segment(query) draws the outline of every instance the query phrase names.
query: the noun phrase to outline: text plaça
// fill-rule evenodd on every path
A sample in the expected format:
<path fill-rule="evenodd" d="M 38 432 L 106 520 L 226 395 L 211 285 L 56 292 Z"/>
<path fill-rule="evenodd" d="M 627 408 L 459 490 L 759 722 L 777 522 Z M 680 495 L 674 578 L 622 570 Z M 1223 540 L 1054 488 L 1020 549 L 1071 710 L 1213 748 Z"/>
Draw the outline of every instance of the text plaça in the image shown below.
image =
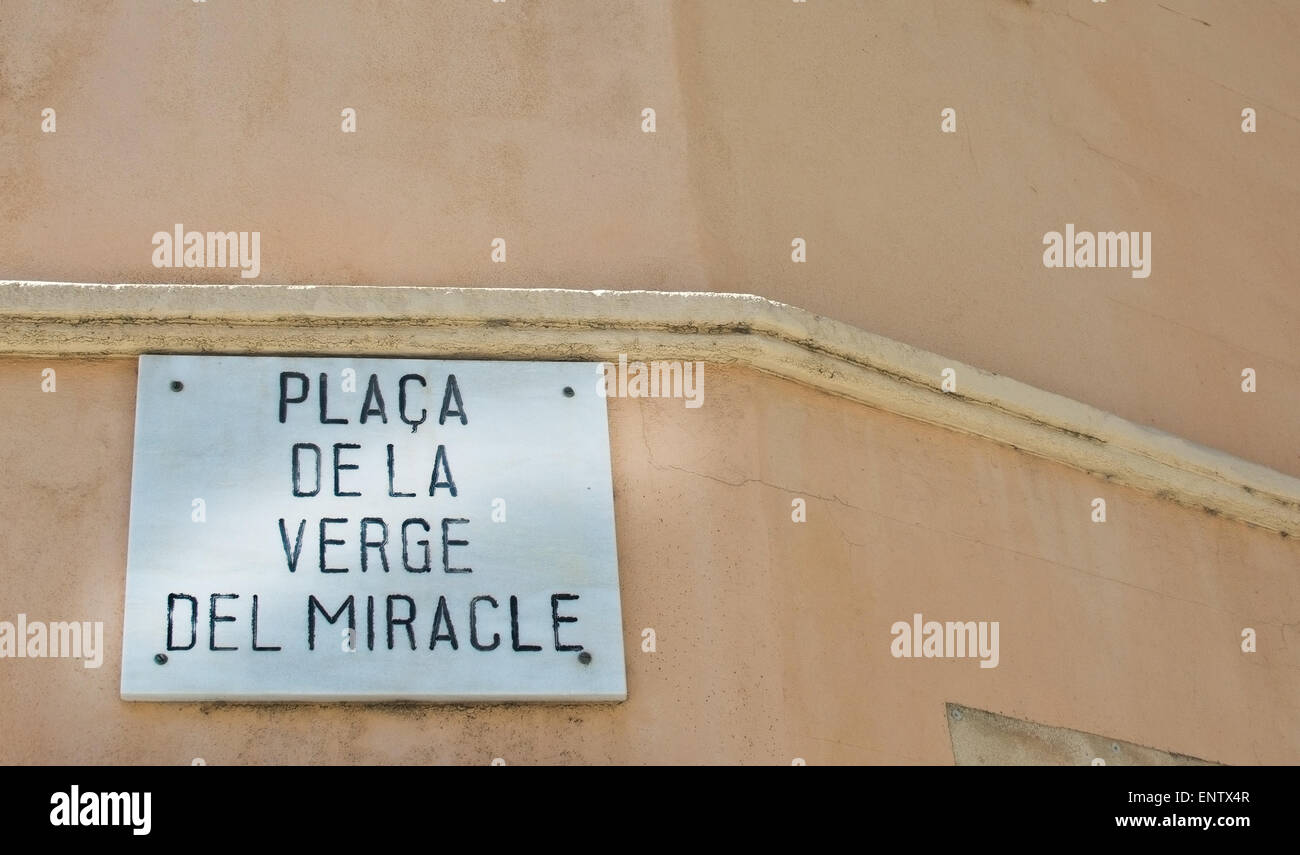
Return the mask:
<path fill-rule="evenodd" d="M 301 372 L 281 371 L 279 377 L 279 423 L 286 423 L 290 406 L 308 402 L 312 385 L 307 375 Z M 413 386 L 428 388 L 428 382 L 422 374 L 408 373 L 400 378 L 397 384 L 397 414 L 401 421 L 411 426 L 412 433 L 428 419 L 428 408 L 421 407 L 418 418 L 413 418 L 408 409 L 411 399 L 416 393 Z M 388 424 L 388 409 L 378 375 L 372 373 L 369 377 L 357 421 L 362 425 L 377 417 L 382 424 Z M 448 374 L 444 386 L 443 399 L 438 421 L 442 426 L 449 417 L 456 417 L 463 426 L 468 422 L 455 374 Z M 320 372 L 316 386 L 319 424 L 350 424 L 348 417 L 330 416 L 328 400 L 329 388 L 327 372 Z M 297 385 L 294 394 L 290 395 L 290 384 Z"/>
<path fill-rule="evenodd" d="M 410 650 L 418 649 L 415 625 L 417 620 L 416 597 L 398 593 L 378 598 L 372 594 L 365 597 L 365 648 L 374 651 L 377 626 L 385 631 L 387 649 L 392 650 L 400 646 L 396 641 L 398 627 L 403 631 Z M 361 648 L 357 633 L 360 597 L 347 595 L 332 612 L 314 595 L 308 595 L 306 602 L 305 641 L 308 650 L 317 650 L 318 630 L 324 632 L 323 624 L 338 625 L 346 612 L 347 618 L 342 651 L 353 652 Z M 198 621 L 200 612 L 199 599 L 190 593 L 170 593 L 166 600 L 166 650 L 183 651 L 194 649 L 199 639 Z M 502 639 L 499 632 L 492 632 L 490 644 L 480 633 L 480 617 L 499 613 L 502 604 L 493 595 L 481 594 L 470 598 L 464 608 L 457 611 L 468 626 L 468 639 L 472 648 L 479 651 L 492 651 L 499 647 Z M 225 612 L 242 596 L 236 593 L 211 593 L 207 598 L 208 650 L 214 652 L 239 650 L 228 630 L 218 643 L 218 624 L 237 622 L 237 616 Z M 427 650 L 436 650 L 439 642 L 446 642 L 452 651 L 460 648 L 455 622 L 446 595 L 439 595 L 433 609 Z M 579 594 L 554 593 L 549 595 L 554 650 L 558 652 L 582 651 L 583 645 L 561 641 L 561 624 L 576 624 L 579 617 L 560 613 L 563 604 L 579 600 Z M 248 600 L 251 649 L 257 652 L 277 652 L 284 648 L 274 640 L 259 639 L 259 621 L 260 595 L 254 593 Z M 518 595 L 507 597 L 511 648 L 515 652 L 540 652 L 543 646 L 522 642 L 520 632 L 520 608 Z M 184 633 L 186 617 L 189 625 L 187 642 L 179 645 L 178 633 Z M 377 598 L 383 610 L 383 617 L 376 619 Z M 495 624 L 503 630 L 500 617 Z"/>

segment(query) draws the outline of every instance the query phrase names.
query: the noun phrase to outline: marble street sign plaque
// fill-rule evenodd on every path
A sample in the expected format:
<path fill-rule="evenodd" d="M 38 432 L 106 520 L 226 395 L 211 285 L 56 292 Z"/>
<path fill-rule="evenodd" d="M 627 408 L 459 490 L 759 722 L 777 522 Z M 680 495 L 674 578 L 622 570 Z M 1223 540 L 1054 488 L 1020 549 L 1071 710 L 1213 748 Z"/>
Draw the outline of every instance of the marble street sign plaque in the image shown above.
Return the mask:
<path fill-rule="evenodd" d="M 465 361 L 403 359 L 145 355 L 139 365 L 120 695 L 126 700 L 359 701 L 620 701 L 626 694 L 606 401 L 598 391 L 598 366 L 590 363 Z"/>

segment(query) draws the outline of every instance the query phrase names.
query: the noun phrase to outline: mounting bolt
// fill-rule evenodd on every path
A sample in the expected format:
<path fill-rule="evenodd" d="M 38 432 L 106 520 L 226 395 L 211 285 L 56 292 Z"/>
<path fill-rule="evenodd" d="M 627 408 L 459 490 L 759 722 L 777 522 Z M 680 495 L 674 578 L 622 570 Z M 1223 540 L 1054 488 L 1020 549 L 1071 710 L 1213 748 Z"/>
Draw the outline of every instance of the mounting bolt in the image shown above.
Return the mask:
<path fill-rule="evenodd" d="M 567 386 L 563 388 L 563 393 L 565 397 L 573 397 L 575 393 L 572 387 Z"/>
<path fill-rule="evenodd" d="M 963 719 L 963 715 L 961 710 L 955 707 L 951 712 L 951 717 L 955 720 L 959 721 Z"/>
<path fill-rule="evenodd" d="M 153 657 L 156 664 L 162 665 L 168 663 L 168 658 L 166 654 L 162 653 L 158 653 Z"/>
<path fill-rule="evenodd" d="M 182 382 L 178 380 L 174 380 L 170 382 L 170 389 L 174 392 L 179 392 L 183 390 L 184 386 Z"/>
<path fill-rule="evenodd" d="M 581 664 L 586 665 L 590 664 L 593 657 L 588 651 L 584 650 L 578 653 L 578 660 Z"/>

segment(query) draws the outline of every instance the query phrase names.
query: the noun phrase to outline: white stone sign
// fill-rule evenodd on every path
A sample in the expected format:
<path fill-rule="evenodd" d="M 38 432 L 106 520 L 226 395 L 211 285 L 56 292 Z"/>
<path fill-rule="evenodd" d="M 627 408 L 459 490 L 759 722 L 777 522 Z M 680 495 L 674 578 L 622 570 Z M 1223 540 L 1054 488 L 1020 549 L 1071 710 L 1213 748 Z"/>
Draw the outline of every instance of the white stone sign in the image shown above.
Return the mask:
<path fill-rule="evenodd" d="M 126 700 L 361 701 L 619 701 L 626 695 L 606 402 L 597 389 L 598 371 L 588 363 L 289 357 L 141 356 L 139 368 L 120 694 Z"/>

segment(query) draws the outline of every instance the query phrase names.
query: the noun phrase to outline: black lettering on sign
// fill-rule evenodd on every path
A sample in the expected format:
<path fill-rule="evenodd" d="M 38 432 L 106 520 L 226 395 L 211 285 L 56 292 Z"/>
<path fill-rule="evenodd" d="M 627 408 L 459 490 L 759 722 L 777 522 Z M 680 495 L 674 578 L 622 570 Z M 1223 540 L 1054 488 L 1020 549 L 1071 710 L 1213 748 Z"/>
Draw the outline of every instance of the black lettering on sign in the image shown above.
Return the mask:
<path fill-rule="evenodd" d="M 429 649 L 434 650 L 438 641 L 443 640 L 450 641 L 453 650 L 458 650 L 458 645 L 454 629 L 448 608 L 445 596 L 440 596 L 438 602 L 434 620 Z M 447 629 L 445 634 L 439 634 L 439 628 L 445 620 Z"/>
<path fill-rule="evenodd" d="M 361 553 L 361 572 L 366 572 L 368 568 L 368 549 L 378 549 L 384 573 L 390 572 L 385 550 L 388 540 L 388 528 L 386 523 L 382 518 L 368 517 L 362 519 L 360 525 Z M 382 539 L 378 541 L 369 540 L 367 534 L 367 527 L 370 523 L 380 526 L 382 534 Z"/>
<path fill-rule="evenodd" d="M 442 565 L 445 573 L 472 573 L 472 568 L 454 568 L 450 566 L 449 551 L 449 546 L 463 546 L 468 544 L 468 540 L 455 540 L 449 539 L 449 524 L 468 524 L 470 520 L 462 518 L 443 518 L 441 522 L 442 534 Z"/>
<path fill-rule="evenodd" d="M 235 647 L 218 647 L 215 642 L 215 627 L 218 622 L 233 622 L 237 619 L 233 616 L 217 615 L 217 599 L 237 599 L 239 595 L 235 594 L 211 594 L 210 599 L 210 639 L 209 650 L 214 651 L 233 651 L 239 649 Z"/>
<path fill-rule="evenodd" d="M 519 635 L 518 601 L 516 595 L 511 595 L 509 601 L 510 605 L 511 619 L 512 647 L 515 652 L 525 652 L 540 651 L 542 648 L 538 645 L 521 645 Z"/>
<path fill-rule="evenodd" d="M 333 479 L 334 485 L 334 496 L 339 497 L 356 497 L 361 496 L 360 492 L 341 491 L 340 484 L 340 470 L 356 470 L 360 467 L 356 464 L 345 464 L 340 462 L 341 451 L 347 449 L 353 450 L 360 449 L 361 445 L 352 443 L 335 443 L 333 447 L 334 473 Z"/>
<path fill-rule="evenodd" d="M 402 529 L 402 543 L 404 568 L 409 572 L 420 573 L 431 571 L 431 553 L 428 539 L 417 540 L 415 543 L 424 547 L 424 564 L 419 567 L 412 566 L 409 560 L 409 550 L 408 527 L 415 523 L 421 526 L 427 535 L 430 529 L 427 521 L 421 518 L 411 518 L 403 522 Z"/>
<path fill-rule="evenodd" d="M 387 419 L 384 401 L 379 387 L 378 376 L 371 373 L 362 410 L 359 420 L 360 424 L 365 424 L 370 415 L 378 415 L 384 424 L 387 424 Z"/>
<path fill-rule="evenodd" d="M 292 496 L 297 497 L 311 497 L 319 494 L 321 487 L 321 475 L 322 461 L 320 448 L 312 443 L 297 443 L 292 446 L 291 460 L 292 472 Z M 311 449 L 315 456 L 315 487 L 310 493 L 302 491 L 300 456 L 299 452 L 304 449 Z"/>
<path fill-rule="evenodd" d="M 477 623 L 476 606 L 481 600 L 490 603 L 492 608 L 498 608 L 498 603 L 493 597 L 486 595 L 471 598 L 469 609 L 470 613 L 470 637 L 471 645 L 476 649 L 482 651 L 489 651 L 495 649 L 500 643 L 500 637 L 499 633 L 493 633 L 491 645 L 483 645 L 479 643 L 477 633 Z"/>
<path fill-rule="evenodd" d="M 439 424 L 444 425 L 448 416 L 458 416 L 463 426 L 468 423 L 455 375 L 450 373 L 447 380 L 442 407 L 439 418 Z M 450 409 L 450 404 L 454 396 L 456 407 L 455 411 Z"/>
<path fill-rule="evenodd" d="M 259 647 L 257 638 L 258 624 L 259 596 L 255 593 L 252 597 L 252 611 L 251 616 L 252 638 L 252 649 L 259 652 L 272 651 L 280 651 L 282 648 L 278 646 Z"/>
<path fill-rule="evenodd" d="M 309 381 L 307 375 L 297 372 L 281 372 L 279 380 L 280 391 L 279 414 L 279 423 L 286 423 L 287 405 L 291 403 L 301 403 L 307 400 L 309 389 Z M 291 398 L 288 394 L 288 382 L 291 378 L 301 382 L 299 396 Z"/>
<path fill-rule="evenodd" d="M 562 644 L 560 640 L 559 628 L 561 623 L 578 622 L 578 617 L 561 615 L 557 611 L 559 602 L 579 599 L 579 595 L 565 594 L 553 594 L 550 599 L 553 622 L 553 631 L 556 651 L 579 651 L 583 649 L 582 645 L 570 645 Z"/>
<path fill-rule="evenodd" d="M 298 529 L 295 544 L 291 552 L 284 518 L 280 518 L 279 525 L 288 568 L 291 573 L 295 572 L 300 555 L 303 536 L 305 530 L 306 520 L 301 520 Z"/>
<path fill-rule="evenodd" d="M 388 492 L 389 497 L 414 497 L 416 493 L 411 493 L 396 491 L 394 484 L 395 477 L 394 468 L 394 445 L 390 443 L 387 447 Z"/>
<path fill-rule="evenodd" d="M 348 616 L 348 628 L 355 631 L 355 607 L 353 596 L 349 595 L 334 614 L 330 615 L 325 608 L 313 595 L 309 595 L 308 610 L 308 636 L 309 650 L 314 650 L 315 630 L 315 613 L 318 609 L 328 623 L 332 624 L 336 623 L 346 608 Z"/>
<path fill-rule="evenodd" d="M 399 417 L 405 423 L 411 426 L 411 432 L 415 433 L 417 429 L 427 418 L 427 409 L 422 407 L 418 421 L 411 419 L 407 414 L 407 390 L 406 385 L 409 380 L 417 380 L 422 387 L 427 387 L 427 383 L 422 375 L 415 374 L 403 375 L 399 382 Z"/>
<path fill-rule="evenodd" d="M 195 597 L 182 593 L 169 593 L 167 600 L 167 632 L 166 647 L 167 651 L 190 650 L 195 646 L 197 638 L 197 601 Z M 190 620 L 191 638 L 187 646 L 179 646 L 174 644 L 173 633 L 173 615 L 175 603 L 179 600 L 187 600 L 191 607 L 191 616 Z"/>
<path fill-rule="evenodd" d="M 429 496 L 435 496 L 437 487 L 448 487 L 452 497 L 457 497 L 457 489 L 449 467 L 449 463 L 444 445 L 440 444 L 437 448 L 434 465 L 429 488 Z M 438 474 L 440 467 L 445 474 L 445 480 L 438 480 Z"/>
<path fill-rule="evenodd" d="M 327 538 L 326 524 L 343 524 L 347 522 L 347 518 L 322 518 L 319 523 L 319 566 L 320 572 L 329 573 L 348 572 L 348 568 L 331 568 L 326 566 L 326 545 L 343 545 L 346 541 Z"/>
<path fill-rule="evenodd" d="M 367 596 L 367 649 L 373 651 L 374 649 L 374 596 Z"/>
<path fill-rule="evenodd" d="M 411 650 L 416 650 L 416 644 L 414 631 L 412 624 L 415 618 L 415 602 L 410 596 L 400 595 L 388 595 L 387 600 L 387 643 L 390 650 L 394 648 L 394 626 L 399 625 L 404 626 L 407 632 Z M 398 619 L 394 615 L 394 603 L 399 600 L 403 601 L 407 604 L 408 610 L 407 617 Z"/>
<path fill-rule="evenodd" d="M 348 418 L 328 418 L 327 411 L 328 376 L 325 372 L 321 372 L 319 376 L 319 386 L 318 390 L 319 398 L 320 423 L 325 424 L 348 424 Z"/>

